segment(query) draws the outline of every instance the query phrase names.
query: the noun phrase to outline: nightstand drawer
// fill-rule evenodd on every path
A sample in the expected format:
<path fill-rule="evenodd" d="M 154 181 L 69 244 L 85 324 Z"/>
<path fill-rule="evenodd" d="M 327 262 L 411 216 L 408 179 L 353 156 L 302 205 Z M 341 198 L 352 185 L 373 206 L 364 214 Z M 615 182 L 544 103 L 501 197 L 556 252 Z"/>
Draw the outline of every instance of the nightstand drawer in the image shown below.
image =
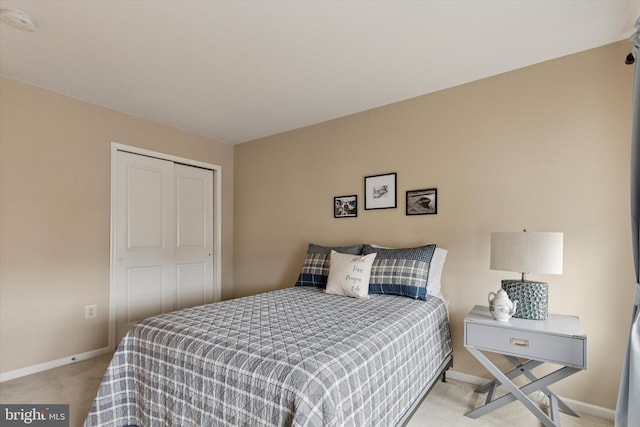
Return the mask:
<path fill-rule="evenodd" d="M 504 326 L 465 322 L 465 346 L 473 347 L 482 350 L 553 363 L 586 369 L 586 340 L 580 337 L 553 334 L 521 330 Z"/>

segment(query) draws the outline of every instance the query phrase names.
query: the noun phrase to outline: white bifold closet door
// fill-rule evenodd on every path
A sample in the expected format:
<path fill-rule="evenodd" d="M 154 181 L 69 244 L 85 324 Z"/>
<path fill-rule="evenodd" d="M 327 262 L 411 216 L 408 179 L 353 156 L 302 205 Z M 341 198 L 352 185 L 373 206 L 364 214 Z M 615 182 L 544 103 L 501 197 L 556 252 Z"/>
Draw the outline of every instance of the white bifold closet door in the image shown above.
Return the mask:
<path fill-rule="evenodd" d="M 213 301 L 213 171 L 175 163 L 170 161 L 119 151 L 117 155 L 115 243 L 115 308 L 116 342 L 120 341 L 131 324 L 150 316 Z"/>

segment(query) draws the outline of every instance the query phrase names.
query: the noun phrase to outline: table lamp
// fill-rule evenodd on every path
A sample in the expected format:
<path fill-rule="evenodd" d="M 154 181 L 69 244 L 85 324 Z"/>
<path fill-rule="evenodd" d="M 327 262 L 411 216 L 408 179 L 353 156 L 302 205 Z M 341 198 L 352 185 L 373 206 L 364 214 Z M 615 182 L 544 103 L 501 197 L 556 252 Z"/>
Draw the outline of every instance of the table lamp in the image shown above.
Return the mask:
<path fill-rule="evenodd" d="M 522 274 L 521 280 L 502 280 L 502 288 L 507 292 L 509 299 L 518 301 L 516 312 L 513 317 L 525 319 L 540 320 L 548 319 L 548 284 L 544 282 L 528 281 L 525 276 L 527 273 L 562 274 L 563 258 L 563 232 L 528 232 L 524 230 L 520 232 L 491 232 L 491 253 L 490 266 L 491 270 L 497 270 L 518 272 Z"/>

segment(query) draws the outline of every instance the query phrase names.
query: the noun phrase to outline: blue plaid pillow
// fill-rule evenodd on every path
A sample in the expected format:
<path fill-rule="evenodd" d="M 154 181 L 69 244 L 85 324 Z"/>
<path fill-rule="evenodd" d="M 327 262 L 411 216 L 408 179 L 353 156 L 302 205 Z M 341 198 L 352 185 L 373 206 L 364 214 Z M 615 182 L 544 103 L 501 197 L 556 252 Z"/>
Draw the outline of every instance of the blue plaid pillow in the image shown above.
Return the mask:
<path fill-rule="evenodd" d="M 326 247 L 310 243 L 306 255 L 301 272 L 295 286 L 313 286 L 322 288 L 326 288 L 327 280 L 329 273 L 331 249 L 341 253 L 356 255 L 361 255 L 363 244 L 344 247 Z"/>
<path fill-rule="evenodd" d="M 427 245 L 415 248 L 395 249 L 388 249 L 365 245 L 362 250 L 363 254 L 378 253 L 371 269 L 369 294 L 389 294 L 405 296 L 415 299 L 426 300 L 429 271 L 431 262 L 437 245 Z"/>

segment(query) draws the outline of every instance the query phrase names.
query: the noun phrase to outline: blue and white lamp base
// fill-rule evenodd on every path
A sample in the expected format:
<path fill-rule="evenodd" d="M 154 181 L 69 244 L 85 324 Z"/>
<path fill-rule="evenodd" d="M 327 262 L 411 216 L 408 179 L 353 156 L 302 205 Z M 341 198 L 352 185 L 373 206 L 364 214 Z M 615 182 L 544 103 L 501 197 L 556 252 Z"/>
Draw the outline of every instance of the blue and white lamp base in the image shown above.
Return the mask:
<path fill-rule="evenodd" d="M 511 301 L 518 300 L 517 308 L 513 317 L 532 320 L 546 320 L 548 316 L 548 284 L 543 282 L 537 282 L 517 280 L 502 280 L 502 289 L 506 291 Z"/>

